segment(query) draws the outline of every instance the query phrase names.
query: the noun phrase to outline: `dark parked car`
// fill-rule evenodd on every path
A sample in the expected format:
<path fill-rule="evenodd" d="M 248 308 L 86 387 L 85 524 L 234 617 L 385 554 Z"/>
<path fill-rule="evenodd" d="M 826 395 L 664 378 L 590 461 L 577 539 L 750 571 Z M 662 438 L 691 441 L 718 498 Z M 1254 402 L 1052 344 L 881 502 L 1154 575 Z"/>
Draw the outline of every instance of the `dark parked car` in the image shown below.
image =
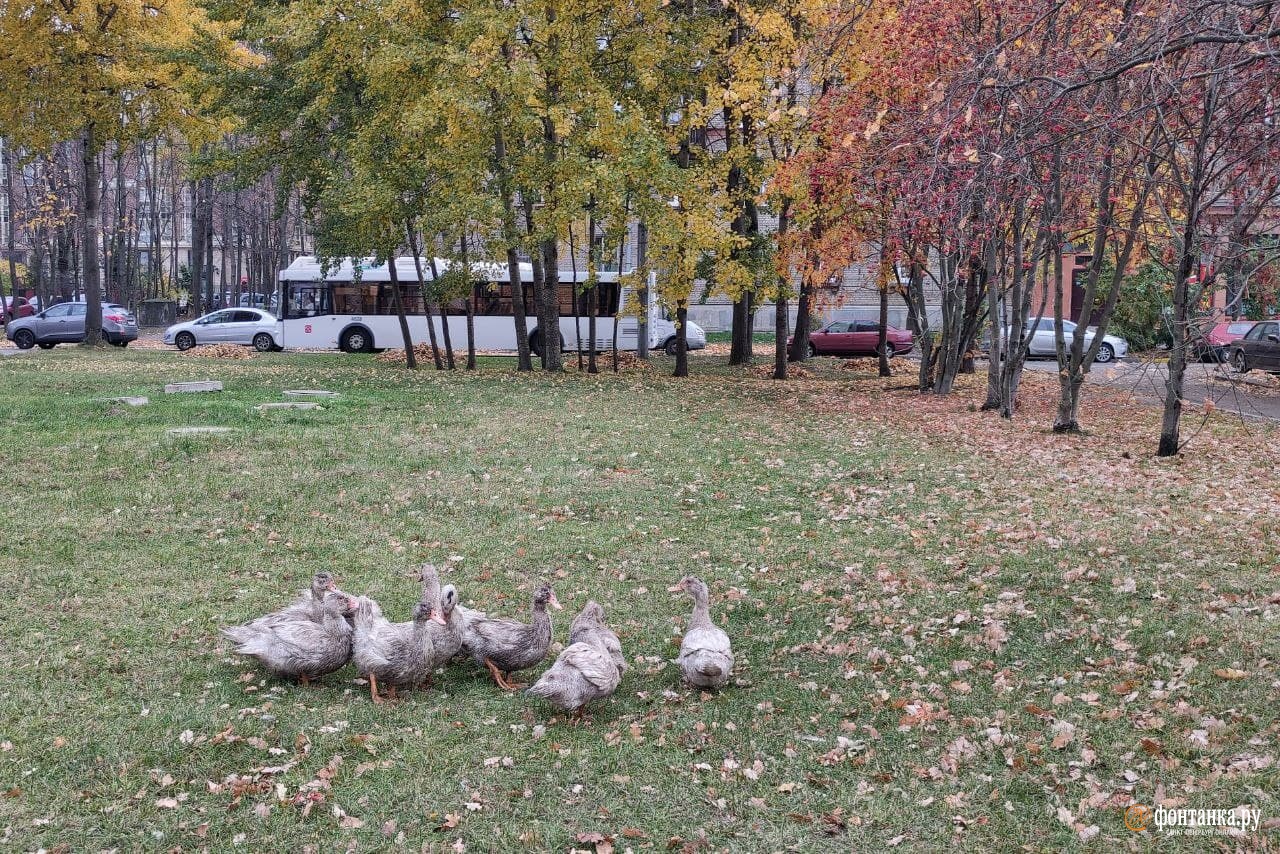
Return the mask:
<path fill-rule="evenodd" d="M 1256 323 L 1243 337 L 1230 346 L 1230 364 L 1241 373 L 1256 369 L 1280 374 L 1280 321 L 1262 321 Z"/>
<path fill-rule="evenodd" d="M 21 349 L 29 349 L 37 345 L 44 349 L 50 349 L 60 343 L 78 343 L 84 340 L 86 333 L 86 317 L 87 305 L 82 302 L 69 302 L 54 305 L 35 315 L 17 319 L 6 325 L 5 336 Z M 125 347 L 139 336 L 135 317 L 125 307 L 110 303 L 102 303 L 102 338 L 115 346 Z"/>
<path fill-rule="evenodd" d="M 1254 326 L 1257 322 L 1252 320 L 1238 320 L 1217 323 L 1203 330 L 1203 334 L 1193 340 L 1193 353 L 1203 361 L 1220 362 L 1225 361 L 1231 345 L 1243 338 Z"/>
<path fill-rule="evenodd" d="M 837 320 L 810 334 L 809 355 L 856 356 L 878 356 L 879 324 L 871 321 L 855 321 Z M 913 333 L 890 326 L 886 330 L 887 357 L 909 353 L 914 347 Z"/>

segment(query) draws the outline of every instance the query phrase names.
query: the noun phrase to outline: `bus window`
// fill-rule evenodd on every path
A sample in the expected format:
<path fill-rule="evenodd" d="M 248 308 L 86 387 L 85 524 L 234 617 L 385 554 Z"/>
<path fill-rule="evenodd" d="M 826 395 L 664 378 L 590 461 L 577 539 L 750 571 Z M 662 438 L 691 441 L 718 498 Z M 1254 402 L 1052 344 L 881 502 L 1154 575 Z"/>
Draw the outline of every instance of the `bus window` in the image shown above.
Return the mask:
<path fill-rule="evenodd" d="M 577 288 L 573 282 L 560 282 L 558 288 L 557 293 L 559 308 L 559 312 L 561 316 L 569 316 L 574 314 L 574 305 L 575 295 Z"/>
<path fill-rule="evenodd" d="M 619 286 L 616 282 L 612 283 L 599 282 L 597 286 L 597 317 L 611 317 L 618 311 Z"/>
<path fill-rule="evenodd" d="M 334 285 L 333 292 L 334 311 L 336 314 L 359 315 L 367 313 L 364 308 L 361 290 L 360 286 L 351 284 Z"/>
<path fill-rule="evenodd" d="M 309 283 L 300 285 L 287 286 L 286 319 L 312 317 L 331 313 L 330 294 L 330 288 L 327 284 L 319 283 Z"/>
<path fill-rule="evenodd" d="M 414 284 L 406 285 L 402 283 L 401 288 L 402 302 L 404 310 L 407 315 L 425 315 L 424 302 L 421 289 L 418 285 Z"/>
<path fill-rule="evenodd" d="M 498 286 L 491 283 L 473 283 L 473 289 L 474 311 L 477 316 L 499 316 L 512 314 L 511 304 L 509 299 L 504 300 Z"/>

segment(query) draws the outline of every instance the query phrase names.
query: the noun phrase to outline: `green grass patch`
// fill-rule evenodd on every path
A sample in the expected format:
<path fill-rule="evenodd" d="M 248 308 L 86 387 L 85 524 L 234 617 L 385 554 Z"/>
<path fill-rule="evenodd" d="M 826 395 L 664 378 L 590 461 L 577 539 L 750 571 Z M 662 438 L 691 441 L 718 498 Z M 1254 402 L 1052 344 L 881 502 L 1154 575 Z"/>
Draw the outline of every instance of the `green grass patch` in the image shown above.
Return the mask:
<path fill-rule="evenodd" d="M 1214 492 L 1224 481 L 1267 494 L 1275 435 L 1263 432 L 1211 464 L 1120 458 L 1121 438 L 1064 439 L 966 411 L 967 398 L 935 412 L 875 379 L 824 361 L 803 381 L 778 385 L 696 357 L 693 379 L 670 380 L 665 357 L 651 372 L 516 376 L 509 360 L 484 360 L 478 373 L 408 372 L 362 357 L 280 354 L 226 362 L 165 353 L 64 351 L 0 360 L 9 496 L 0 513 L 0 574 L 11 594 L 0 634 L 7 677 L 0 689 L 0 846 L 10 850 L 260 849 L 469 847 L 474 850 L 592 850 L 596 833 L 620 850 L 934 850 L 946 845 L 1043 850 L 1140 841 L 1122 824 L 1123 806 L 1162 797 L 1200 807 L 1251 805 L 1280 818 L 1275 760 L 1280 535 L 1272 521 Z M 407 619 L 417 588 L 405 574 L 421 560 L 446 563 L 445 575 L 471 607 L 523 615 L 536 582 L 549 578 L 567 611 L 554 617 L 556 641 L 587 597 L 602 601 L 633 665 L 617 693 L 575 726 L 524 695 L 503 695 L 469 662 L 451 665 L 428 691 L 376 708 L 350 667 L 309 688 L 274 682 L 225 651 L 217 630 L 283 604 L 320 568 L 337 571 L 346 590 L 377 597 L 392 619 Z M 712 586 L 713 613 L 733 638 L 739 666 L 729 689 L 706 697 L 679 684 L 673 658 L 689 604 L 664 589 L 691 570 Z M 318 411 L 255 411 L 290 387 L 340 391 Z M 222 379 L 222 394 L 164 395 L 165 381 Z M 230 426 L 227 435 L 171 437 L 175 426 Z M 95 398 L 147 394 L 151 405 L 134 409 Z M 1151 417 L 1138 411 L 1118 432 L 1146 429 Z M 1160 845 L 1198 848 L 1205 840 L 1165 838 Z"/>

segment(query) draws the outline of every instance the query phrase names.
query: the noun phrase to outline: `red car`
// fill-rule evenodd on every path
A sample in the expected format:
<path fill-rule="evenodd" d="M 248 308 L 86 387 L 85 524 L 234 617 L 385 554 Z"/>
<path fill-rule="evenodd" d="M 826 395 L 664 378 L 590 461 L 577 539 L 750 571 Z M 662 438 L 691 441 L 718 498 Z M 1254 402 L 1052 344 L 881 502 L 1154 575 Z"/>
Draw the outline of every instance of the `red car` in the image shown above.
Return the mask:
<path fill-rule="evenodd" d="M 1193 341 L 1194 351 L 1202 361 L 1221 362 L 1226 360 L 1230 345 L 1242 339 L 1255 325 L 1257 321 L 1250 320 L 1221 321 L 1206 330 L 1198 340 Z"/>
<path fill-rule="evenodd" d="M 859 321 L 835 320 L 810 335 L 809 356 L 824 355 L 852 357 L 877 355 L 880 325 L 873 321 Z M 913 333 L 890 326 L 886 328 L 887 357 L 905 354 L 914 349 Z"/>
<path fill-rule="evenodd" d="M 7 324 L 11 318 L 12 312 L 12 319 L 16 319 L 31 316 L 35 313 L 35 308 L 28 300 L 22 297 L 17 297 L 17 308 L 11 312 L 10 310 L 13 306 L 14 298 L 10 297 L 5 297 L 0 302 L 0 324 Z"/>

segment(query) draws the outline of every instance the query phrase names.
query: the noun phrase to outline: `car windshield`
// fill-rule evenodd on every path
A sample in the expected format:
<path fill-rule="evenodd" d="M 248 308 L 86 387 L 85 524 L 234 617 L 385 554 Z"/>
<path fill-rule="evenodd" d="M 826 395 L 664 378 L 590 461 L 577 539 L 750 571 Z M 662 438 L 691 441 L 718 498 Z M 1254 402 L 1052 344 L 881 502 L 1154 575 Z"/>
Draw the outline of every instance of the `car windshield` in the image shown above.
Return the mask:
<path fill-rule="evenodd" d="M 1238 335 L 1242 335 L 1248 332 L 1253 326 L 1253 322 L 1243 322 L 1239 323 L 1232 323 L 1228 325 L 1226 330 L 1228 334 Z"/>

